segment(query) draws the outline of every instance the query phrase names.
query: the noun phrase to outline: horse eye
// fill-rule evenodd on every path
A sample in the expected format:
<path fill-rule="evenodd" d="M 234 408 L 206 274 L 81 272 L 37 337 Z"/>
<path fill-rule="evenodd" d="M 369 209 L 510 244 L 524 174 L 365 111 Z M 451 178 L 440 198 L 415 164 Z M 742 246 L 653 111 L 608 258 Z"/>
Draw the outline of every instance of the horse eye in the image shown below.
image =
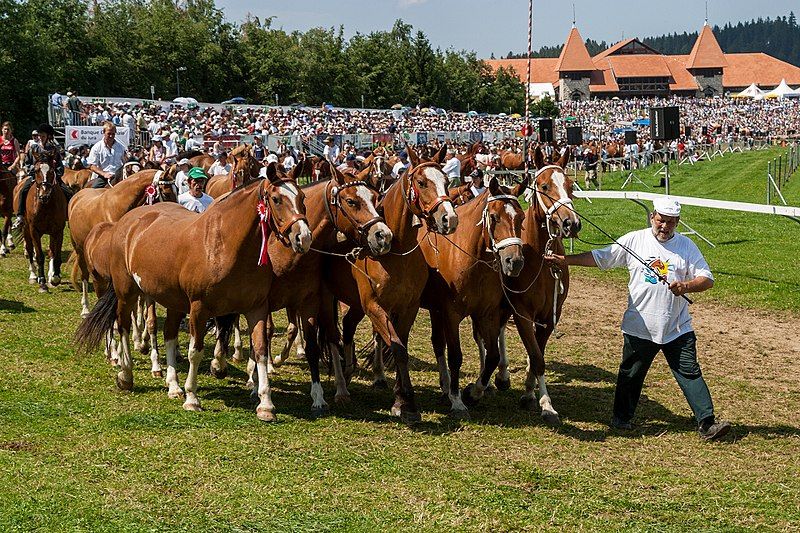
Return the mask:
<path fill-rule="evenodd" d="M 350 198 L 349 197 L 346 201 L 347 205 L 354 208 L 357 206 L 357 202 L 354 200 Z"/>
<path fill-rule="evenodd" d="M 548 189 L 548 185 L 543 183 L 541 187 L 542 191 L 547 191 Z"/>
<path fill-rule="evenodd" d="M 281 201 L 281 200 L 280 196 L 276 195 L 273 195 L 272 198 L 273 203 L 279 204 Z"/>
<path fill-rule="evenodd" d="M 427 185 L 427 180 L 423 180 L 418 180 L 418 184 L 421 188 L 425 188 Z"/>

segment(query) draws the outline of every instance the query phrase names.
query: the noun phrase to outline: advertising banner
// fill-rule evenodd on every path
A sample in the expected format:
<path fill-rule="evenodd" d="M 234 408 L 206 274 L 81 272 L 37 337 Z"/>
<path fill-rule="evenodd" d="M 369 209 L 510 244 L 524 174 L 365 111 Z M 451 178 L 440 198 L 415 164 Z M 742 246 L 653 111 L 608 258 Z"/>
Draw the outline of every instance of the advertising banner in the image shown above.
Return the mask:
<path fill-rule="evenodd" d="M 65 148 L 76 145 L 87 145 L 92 146 L 103 138 L 103 126 L 65 126 Z M 118 127 L 116 131 L 116 139 L 127 149 L 130 142 L 130 132 L 128 128 L 122 127 Z"/>

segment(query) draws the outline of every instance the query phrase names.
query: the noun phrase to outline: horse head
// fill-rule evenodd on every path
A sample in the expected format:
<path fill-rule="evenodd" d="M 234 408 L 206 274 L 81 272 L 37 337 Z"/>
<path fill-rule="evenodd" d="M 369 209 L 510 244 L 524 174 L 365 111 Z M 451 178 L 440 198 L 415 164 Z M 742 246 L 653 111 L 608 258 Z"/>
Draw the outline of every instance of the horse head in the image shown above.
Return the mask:
<path fill-rule="evenodd" d="M 326 190 L 326 205 L 330 207 L 328 211 L 336 229 L 358 245 L 368 247 L 371 255 L 376 256 L 385 254 L 390 250 L 393 234 L 386 224 L 384 219 L 378 212 L 377 205 L 379 196 L 376 190 L 367 183 L 372 167 L 367 166 L 358 174 L 344 174 L 334 167 L 333 172 L 333 177 Z"/>
<path fill-rule="evenodd" d="M 458 217 L 448 193 L 449 180 L 442 170 L 441 165 L 444 159 L 447 147 L 445 143 L 431 159 L 421 159 L 409 144 L 406 148 L 411 164 L 404 173 L 402 186 L 406 201 L 414 215 L 423 218 L 431 231 L 446 235 L 451 234 L 456 230 L 458 223 Z"/>
<path fill-rule="evenodd" d="M 321 181 L 326 179 L 332 177 L 332 170 L 331 172 L 332 165 L 325 159 L 321 157 L 314 156 L 311 160 L 312 161 L 313 175 L 314 181 Z"/>
<path fill-rule="evenodd" d="M 310 248 L 312 235 L 305 216 L 304 193 L 296 184 L 297 166 L 291 175 L 286 175 L 276 163 L 270 163 L 266 168 L 266 178 L 260 186 L 259 195 L 260 199 L 259 210 L 263 208 L 266 221 L 272 228 L 280 242 L 297 253 L 306 253 Z"/>
<path fill-rule="evenodd" d="M 525 198 L 531 203 L 534 195 L 536 204 L 535 211 L 537 219 L 541 219 L 543 225 L 547 227 L 548 233 L 551 238 L 569 237 L 576 237 L 581 228 L 581 222 L 579 217 L 572 207 L 573 187 L 573 182 L 564 170 L 569 160 L 569 150 L 565 152 L 558 161 L 553 164 L 546 164 L 541 150 L 537 147 L 534 154 L 534 163 L 537 170 L 532 186 L 528 186 L 529 192 Z"/>
<path fill-rule="evenodd" d="M 488 195 L 482 219 L 486 248 L 498 257 L 503 275 L 514 277 L 518 276 L 524 265 L 524 257 L 522 249 L 523 241 L 521 237 L 522 225 L 525 215 L 519 201 L 519 196 L 527 186 L 527 182 L 520 183 L 510 190 L 500 186 L 495 175 L 490 179 Z"/>
<path fill-rule="evenodd" d="M 381 147 L 380 151 L 377 149 L 366 158 L 363 162 L 362 172 L 368 170 L 365 180 L 370 187 L 382 194 L 394 180 L 392 174 L 392 167 L 388 162 L 388 158 L 386 152 Z"/>
<path fill-rule="evenodd" d="M 57 186 L 55 171 L 56 165 L 54 156 L 50 153 L 36 158 L 34 165 L 34 177 L 37 188 L 36 197 L 41 205 L 47 204 L 50 200 L 54 191 Z"/>
<path fill-rule="evenodd" d="M 256 158 L 252 156 L 250 150 L 245 151 L 240 151 L 237 155 L 233 156 L 233 164 L 231 168 L 231 176 L 232 188 L 249 183 L 259 177 L 260 168 L 263 168 L 261 164 Z"/>

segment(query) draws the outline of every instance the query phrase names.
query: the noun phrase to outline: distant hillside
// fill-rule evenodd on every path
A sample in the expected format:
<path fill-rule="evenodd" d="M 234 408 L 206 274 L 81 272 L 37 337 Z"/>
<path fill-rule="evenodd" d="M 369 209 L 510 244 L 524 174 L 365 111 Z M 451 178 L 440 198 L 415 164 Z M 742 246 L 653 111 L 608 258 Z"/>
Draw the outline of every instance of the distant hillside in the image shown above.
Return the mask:
<path fill-rule="evenodd" d="M 714 26 L 713 31 L 723 51 L 727 53 L 748 52 L 763 52 L 794 65 L 800 66 L 800 27 L 793 12 L 787 16 L 754 20 L 735 24 L 727 23 L 723 26 Z M 643 43 L 667 55 L 689 54 L 698 36 L 698 32 L 688 33 L 684 32 L 641 39 Z M 533 57 L 558 57 L 563 45 L 546 46 L 533 53 Z M 593 56 L 609 47 L 613 43 L 599 42 L 587 38 L 586 43 L 589 54 Z M 527 54 L 515 54 L 510 51 L 506 58 L 524 58 Z"/>

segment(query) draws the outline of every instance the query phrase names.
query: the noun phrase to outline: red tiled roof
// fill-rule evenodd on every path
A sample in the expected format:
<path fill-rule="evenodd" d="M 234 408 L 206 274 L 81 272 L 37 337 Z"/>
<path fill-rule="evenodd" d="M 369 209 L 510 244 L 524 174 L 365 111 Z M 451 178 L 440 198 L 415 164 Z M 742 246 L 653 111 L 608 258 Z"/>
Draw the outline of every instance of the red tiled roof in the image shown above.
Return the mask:
<path fill-rule="evenodd" d="M 593 57 L 594 61 L 605 58 L 635 40 L 635 38 L 631 38 L 626 40 L 621 41 L 613 45 L 607 49 L 599 53 Z"/>
<path fill-rule="evenodd" d="M 557 58 L 531 58 L 531 83 L 551 83 L 556 84 L 559 78 L 555 68 L 557 62 Z M 523 83 L 525 84 L 527 68 L 527 59 L 502 59 L 498 60 L 487 60 L 485 61 L 490 67 L 494 71 L 501 67 L 508 69 L 512 69 Z"/>
<path fill-rule="evenodd" d="M 613 55 L 606 58 L 614 72 L 615 77 L 619 78 L 638 77 L 668 77 L 672 74 L 667 64 L 666 56 L 654 55 L 627 55 L 613 56 Z"/>
<path fill-rule="evenodd" d="M 669 85 L 670 91 L 678 91 L 695 90 L 699 89 L 694 77 L 685 67 L 685 62 L 681 60 L 678 56 L 664 56 L 666 64 L 670 70 L 671 76 L 673 80 Z"/>
<path fill-rule="evenodd" d="M 578 30 L 574 26 L 570 32 L 556 64 L 555 70 L 559 72 L 592 71 L 594 67 L 583 40 Z"/>
<path fill-rule="evenodd" d="M 686 68 L 690 69 L 705 68 L 720 68 L 728 66 L 725 56 L 720 47 L 710 27 L 706 23 L 701 31 L 693 47 L 686 64 Z"/>
<path fill-rule="evenodd" d="M 800 85 L 800 68 L 763 53 L 739 53 L 725 55 L 728 65 L 723 71 L 723 86 L 733 88 L 746 87 L 755 82 L 759 87 L 770 89 L 776 87 L 783 78 L 787 83 L 793 87 Z"/>

